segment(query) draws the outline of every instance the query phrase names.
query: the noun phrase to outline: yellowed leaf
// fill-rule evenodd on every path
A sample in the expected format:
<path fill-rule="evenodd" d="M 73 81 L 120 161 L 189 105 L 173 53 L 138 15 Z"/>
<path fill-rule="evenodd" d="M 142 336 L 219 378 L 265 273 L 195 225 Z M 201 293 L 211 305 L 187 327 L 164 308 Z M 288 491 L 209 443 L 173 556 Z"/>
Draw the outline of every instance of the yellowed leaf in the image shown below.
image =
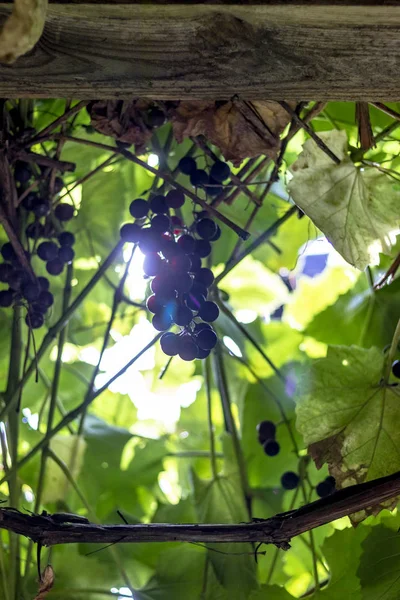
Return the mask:
<path fill-rule="evenodd" d="M 0 62 L 11 64 L 19 57 L 31 50 L 38 41 L 42 34 L 44 28 L 47 9 L 48 4 L 48 0 L 14 0 L 13 11 L 6 21 L 0 33 Z"/>
<path fill-rule="evenodd" d="M 42 574 L 40 583 L 39 588 L 38 594 L 36 595 L 34 600 L 44 600 L 52 588 L 54 584 L 54 580 L 55 578 L 53 569 L 51 565 L 47 565 Z"/>

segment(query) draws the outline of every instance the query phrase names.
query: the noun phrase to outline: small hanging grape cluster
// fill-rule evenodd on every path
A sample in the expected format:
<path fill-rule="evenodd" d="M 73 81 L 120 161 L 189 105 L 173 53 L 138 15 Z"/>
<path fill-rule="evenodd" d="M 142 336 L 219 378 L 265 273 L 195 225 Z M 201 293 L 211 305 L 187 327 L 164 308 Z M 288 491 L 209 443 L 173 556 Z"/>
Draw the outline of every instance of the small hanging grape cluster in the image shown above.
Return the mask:
<path fill-rule="evenodd" d="M 45 180 L 36 191 L 32 191 L 24 196 L 19 206 L 24 213 L 23 218 L 27 225 L 25 229 L 25 245 L 20 239 L 27 261 L 31 265 L 32 258 L 36 255 L 46 263 L 46 269 L 49 275 L 55 276 L 61 274 L 65 265 L 73 260 L 74 256 L 73 246 L 75 241 L 74 235 L 70 232 L 62 230 L 65 223 L 71 220 L 74 215 L 74 207 L 70 204 L 57 201 L 51 202 L 48 197 L 48 184 Z M 27 307 L 26 324 L 33 329 L 40 328 L 44 323 L 45 315 L 54 302 L 54 298 L 50 290 L 50 283 L 48 279 L 42 276 L 36 277 L 24 267 L 14 248 L 10 242 L 6 242 L 1 249 L 1 255 L 4 262 L 0 264 L 0 282 L 7 285 L 7 289 L 0 290 L 0 307 L 10 307 L 17 304 L 21 304 Z M 34 175 L 31 168 L 27 163 L 17 162 L 14 168 L 14 177 L 16 185 L 21 193 L 23 186 L 28 185 Z M 64 186 L 63 180 L 58 176 L 54 183 L 54 194 L 59 194 Z"/>
<path fill-rule="evenodd" d="M 266 420 L 261 422 L 257 425 L 258 441 L 263 447 L 265 453 L 269 456 L 275 456 L 279 453 L 280 449 L 280 444 L 275 440 L 276 434 L 276 425 L 271 421 Z"/>
<path fill-rule="evenodd" d="M 184 174 L 190 177 L 190 181 L 193 186 L 197 188 L 204 188 L 206 191 L 208 196 L 217 196 L 221 191 L 221 186 L 229 177 L 231 173 L 229 165 L 223 161 L 220 160 L 216 160 L 211 167 L 209 175 L 206 170 L 197 168 L 197 164 L 195 159 L 187 156 L 181 159 L 178 166 L 180 171 Z"/>
<path fill-rule="evenodd" d="M 208 217 L 207 211 L 195 212 L 193 223 L 186 227 L 178 216 L 170 214 L 171 209 L 178 210 L 185 204 L 185 194 L 179 190 L 171 190 L 165 195 L 155 195 L 148 201 L 141 198 L 135 199 L 130 205 L 130 213 L 136 222 L 123 224 L 120 231 L 121 239 L 126 242 L 137 243 L 145 256 L 143 268 L 145 275 L 151 279 L 150 288 L 152 293 L 147 300 L 147 308 L 153 314 L 152 323 L 156 331 L 165 332 L 160 341 L 163 352 L 169 356 L 179 355 L 184 361 L 206 358 L 217 343 L 217 335 L 209 323 L 213 322 L 219 317 L 219 309 L 216 303 L 208 299 L 209 289 L 215 279 L 212 271 L 202 265 L 202 259 L 210 255 L 212 243 L 219 239 L 221 231 L 218 225 Z M 178 333 L 166 331 L 174 324 L 181 328 Z"/>

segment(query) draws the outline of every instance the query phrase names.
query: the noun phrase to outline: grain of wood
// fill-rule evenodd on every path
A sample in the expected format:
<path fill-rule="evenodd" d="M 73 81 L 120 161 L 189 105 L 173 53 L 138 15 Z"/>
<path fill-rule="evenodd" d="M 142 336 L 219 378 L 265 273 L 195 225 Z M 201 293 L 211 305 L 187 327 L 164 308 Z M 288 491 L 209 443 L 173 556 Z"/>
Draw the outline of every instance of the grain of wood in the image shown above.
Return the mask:
<path fill-rule="evenodd" d="M 209 98 L 225 99 L 237 94 L 246 99 L 288 99 L 397 100 L 399 95 L 400 73 L 400 5 L 371 5 L 368 1 L 363 5 L 316 5 L 304 2 L 299 4 L 261 5 L 169 5 L 50 4 L 44 33 L 32 52 L 18 60 L 13 67 L 0 67 L 0 97 L 52 97 L 111 98 L 142 96 L 158 99 Z M 9 14 L 10 5 L 1 4 L 0 15 Z"/>

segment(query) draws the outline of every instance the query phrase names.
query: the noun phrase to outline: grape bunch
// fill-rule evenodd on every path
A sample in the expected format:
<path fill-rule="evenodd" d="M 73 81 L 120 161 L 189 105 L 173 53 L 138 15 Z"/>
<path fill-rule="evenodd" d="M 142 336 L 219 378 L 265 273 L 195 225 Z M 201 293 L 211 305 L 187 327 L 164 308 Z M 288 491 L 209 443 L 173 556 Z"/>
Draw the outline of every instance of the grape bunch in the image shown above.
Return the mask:
<path fill-rule="evenodd" d="M 258 441 L 263 447 L 265 454 L 272 457 L 277 455 L 280 451 L 280 447 L 279 443 L 275 440 L 276 434 L 276 425 L 271 421 L 266 420 L 259 423 L 256 428 L 258 435 Z"/>
<path fill-rule="evenodd" d="M 178 355 L 185 361 L 206 358 L 217 343 L 217 336 L 211 325 L 219 316 L 219 309 L 216 303 L 208 299 L 209 289 L 215 278 L 210 269 L 202 265 L 202 259 L 209 256 L 212 248 L 211 244 L 220 237 L 221 231 L 218 225 L 209 217 L 206 211 L 194 212 L 194 220 L 190 226 L 185 226 L 178 216 L 170 214 L 171 210 L 181 209 L 185 202 L 185 195 L 179 190 L 173 189 L 165 195 L 155 195 L 148 201 L 142 198 L 137 198 L 131 202 L 129 210 L 136 222 L 123 224 L 120 231 L 121 239 L 126 242 L 136 243 L 145 256 L 143 268 L 146 276 L 151 279 L 150 288 L 152 293 L 147 299 L 147 308 L 153 314 L 152 323 L 156 330 L 164 333 L 160 341 L 161 348 L 168 357 Z M 180 328 L 176 333 L 168 331 L 174 324 Z"/>
<path fill-rule="evenodd" d="M 48 182 L 41 181 L 37 189 L 24 195 L 18 209 L 22 219 L 26 224 L 24 235 L 20 241 L 26 259 L 32 269 L 26 269 L 12 244 L 8 241 L 1 247 L 0 282 L 8 287 L 0 291 L 0 307 L 6 308 L 18 304 L 25 306 L 28 310 L 25 319 L 27 325 L 32 329 L 40 328 L 44 323 L 45 315 L 55 301 L 50 289 L 50 283 L 47 277 L 34 275 L 32 260 L 36 256 L 45 263 L 47 274 L 54 276 L 61 274 L 66 264 L 73 260 L 75 236 L 70 232 L 63 230 L 64 224 L 74 217 L 74 208 L 71 204 L 61 202 L 56 199 L 50 202 L 48 191 Z M 14 178 L 18 192 L 22 196 L 24 187 L 29 185 L 34 175 L 30 165 L 19 160 L 14 167 Z M 64 187 L 63 180 L 58 176 L 53 184 L 56 197 Z M 45 170 L 41 170 L 43 176 Z"/>
<path fill-rule="evenodd" d="M 190 177 L 190 181 L 193 186 L 197 188 L 204 188 L 210 197 L 218 195 L 221 191 L 222 184 L 228 179 L 231 173 L 229 165 L 223 161 L 217 159 L 211 167 L 209 175 L 206 170 L 197 168 L 197 164 L 195 159 L 189 156 L 185 156 L 180 161 L 178 166 L 181 173 Z"/>

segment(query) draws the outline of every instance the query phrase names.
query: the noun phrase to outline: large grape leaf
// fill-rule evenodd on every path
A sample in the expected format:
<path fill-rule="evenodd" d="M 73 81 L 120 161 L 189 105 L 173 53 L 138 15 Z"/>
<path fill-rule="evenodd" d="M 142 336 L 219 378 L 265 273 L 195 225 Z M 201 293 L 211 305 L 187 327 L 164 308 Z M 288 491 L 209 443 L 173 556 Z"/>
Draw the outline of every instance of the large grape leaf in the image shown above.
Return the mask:
<path fill-rule="evenodd" d="M 376 348 L 364 349 L 358 347 L 330 346 L 326 357 L 312 362 L 299 378 L 297 393 L 297 427 L 302 434 L 318 467 L 327 462 L 331 473 L 336 479 L 338 488 L 384 476 L 400 470 L 400 430 L 398 426 L 400 415 L 400 393 L 397 387 L 386 386 L 382 382 L 382 373 L 384 365 L 384 354 Z"/>
<path fill-rule="evenodd" d="M 363 553 L 361 557 L 358 572 L 362 588 L 362 600 L 398 600 L 400 593 L 400 536 L 398 532 L 390 528 L 383 525 L 373 527 L 370 534 L 364 541 L 362 545 L 363 549 Z"/>
<path fill-rule="evenodd" d="M 369 264 L 378 264 L 380 251 L 388 252 L 391 248 L 388 234 L 397 228 L 400 217 L 400 191 L 392 178 L 374 169 L 365 170 L 356 168 L 347 155 L 347 137 L 344 131 L 331 131 L 319 135 L 340 159 L 340 164 L 335 164 L 316 144 L 313 140 L 309 140 L 304 144 L 303 151 L 298 160 L 292 165 L 293 177 L 289 185 L 289 189 L 294 201 L 312 220 L 315 224 L 327 237 L 336 249 L 349 263 L 362 270 Z"/>
<path fill-rule="evenodd" d="M 250 595 L 249 600 L 264 600 L 268 599 L 273 600 L 290 600 L 294 597 L 290 594 L 283 588 L 276 586 L 264 585 L 258 590 L 254 592 Z"/>

